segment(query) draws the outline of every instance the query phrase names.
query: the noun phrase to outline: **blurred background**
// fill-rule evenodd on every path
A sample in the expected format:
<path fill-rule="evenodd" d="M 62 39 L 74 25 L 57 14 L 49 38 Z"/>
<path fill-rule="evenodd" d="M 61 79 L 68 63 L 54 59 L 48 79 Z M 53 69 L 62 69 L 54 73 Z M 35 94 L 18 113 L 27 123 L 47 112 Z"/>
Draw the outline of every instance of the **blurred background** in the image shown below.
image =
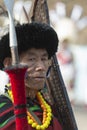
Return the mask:
<path fill-rule="evenodd" d="M 78 130 L 83 130 L 87 129 L 87 124 L 86 126 L 87 118 L 87 0 L 47 0 L 49 9 L 49 12 L 51 24 L 55 29 L 58 35 L 59 39 L 59 43 L 58 52 L 56 53 L 60 67 L 62 74 L 66 87 L 75 116 L 77 122 L 78 128 Z M 21 24 L 27 21 L 25 17 L 24 18 L 24 13 L 22 7 L 23 5 L 25 8 L 27 13 L 29 14 L 30 12 L 31 7 L 32 3 L 33 0 L 15 0 L 15 2 L 13 12 L 15 20 L 16 21 L 17 21 Z M 8 28 L 8 24 L 9 22 L 6 10 L 4 4 L 3 0 L 0 0 L 0 37 L 7 32 Z"/>

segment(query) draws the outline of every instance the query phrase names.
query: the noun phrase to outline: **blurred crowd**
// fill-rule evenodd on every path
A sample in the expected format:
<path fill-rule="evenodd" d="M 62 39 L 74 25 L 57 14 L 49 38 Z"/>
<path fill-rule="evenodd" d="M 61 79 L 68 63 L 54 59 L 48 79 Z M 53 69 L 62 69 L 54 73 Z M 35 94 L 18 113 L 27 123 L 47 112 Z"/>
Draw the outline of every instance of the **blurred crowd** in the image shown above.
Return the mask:
<path fill-rule="evenodd" d="M 66 41 L 63 41 L 61 44 L 59 49 L 56 55 L 57 55 L 58 62 L 60 66 L 61 71 L 65 84 L 70 100 L 73 106 L 74 105 L 83 105 L 87 107 L 87 47 L 86 45 L 82 46 L 84 45 L 71 45 L 66 43 Z"/>
<path fill-rule="evenodd" d="M 87 16 L 84 16 L 83 18 L 83 10 L 84 10 L 80 5 L 76 4 L 74 6 L 71 12 L 71 16 L 67 16 L 66 9 L 66 4 L 62 2 L 57 2 L 54 8 L 55 9 L 50 10 L 50 16 L 52 27 L 53 25 L 58 34 L 59 38 L 60 41 L 58 50 L 57 55 L 58 62 L 60 66 L 61 71 L 65 84 L 70 100 L 73 105 L 85 105 L 87 108 L 87 79 L 86 81 L 87 75 L 87 43 L 82 43 L 80 44 L 77 42 L 79 38 L 79 32 L 85 28 L 87 28 Z"/>
<path fill-rule="evenodd" d="M 68 43 L 69 42 L 65 39 L 66 40 L 63 40 L 57 53 L 56 54 L 58 60 L 59 66 L 60 64 L 60 69 L 63 77 L 66 88 L 71 102 L 72 104 L 74 101 L 74 90 L 75 76 L 75 68 L 73 56 L 72 52 L 70 50 Z"/>

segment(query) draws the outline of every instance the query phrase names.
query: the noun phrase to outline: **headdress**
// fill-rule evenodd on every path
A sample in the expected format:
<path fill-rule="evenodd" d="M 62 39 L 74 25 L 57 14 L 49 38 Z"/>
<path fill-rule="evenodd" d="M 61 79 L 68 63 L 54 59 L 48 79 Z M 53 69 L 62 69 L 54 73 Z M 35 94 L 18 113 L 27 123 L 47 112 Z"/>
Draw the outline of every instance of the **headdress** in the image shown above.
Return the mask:
<path fill-rule="evenodd" d="M 49 57 L 49 58 L 54 55 L 57 50 L 58 42 L 58 38 L 56 33 L 54 29 L 48 25 L 44 23 L 34 22 L 33 22 L 29 24 L 17 25 L 16 27 L 16 31 L 18 43 L 18 49 L 19 55 L 23 52 L 27 51 L 28 49 L 35 48 L 39 49 L 40 48 L 45 48 L 47 50 Z M 3 60 L 7 57 L 11 57 L 11 54 L 9 46 L 9 34 L 5 34 L 7 35 L 4 35 L 0 41 L 0 62 L 3 66 Z"/>

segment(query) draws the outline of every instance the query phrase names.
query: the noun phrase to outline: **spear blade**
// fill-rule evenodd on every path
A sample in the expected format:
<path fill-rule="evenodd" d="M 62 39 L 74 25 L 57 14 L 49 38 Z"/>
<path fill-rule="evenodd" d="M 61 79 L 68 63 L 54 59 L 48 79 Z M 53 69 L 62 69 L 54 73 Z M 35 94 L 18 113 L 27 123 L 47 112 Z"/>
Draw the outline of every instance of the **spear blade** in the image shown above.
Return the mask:
<path fill-rule="evenodd" d="M 10 26 L 9 30 L 10 34 L 9 32 L 10 36 L 9 34 L 10 38 L 9 37 L 10 41 L 9 45 L 11 49 L 12 63 L 12 65 L 17 65 L 19 62 L 18 52 L 17 43 L 17 39 L 16 34 L 14 21 L 13 16 L 13 12 L 14 0 L 4 0 L 4 3 L 7 9 L 9 18 L 9 26 Z"/>

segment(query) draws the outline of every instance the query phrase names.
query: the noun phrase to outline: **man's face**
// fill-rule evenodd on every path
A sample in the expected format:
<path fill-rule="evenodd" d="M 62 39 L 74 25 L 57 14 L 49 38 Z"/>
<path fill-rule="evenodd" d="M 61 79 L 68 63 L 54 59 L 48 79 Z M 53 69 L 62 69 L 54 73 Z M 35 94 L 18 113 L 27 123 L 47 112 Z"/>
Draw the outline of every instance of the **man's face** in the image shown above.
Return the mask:
<path fill-rule="evenodd" d="M 26 74 L 26 78 L 25 83 L 27 88 L 32 88 L 30 89 L 38 90 L 43 88 L 46 77 L 46 75 L 48 68 L 48 54 L 46 50 L 44 49 L 39 49 L 31 48 L 33 49 L 29 49 L 26 53 L 23 53 L 20 57 L 20 63 L 23 64 L 27 64 L 28 66 L 28 68 Z"/>

